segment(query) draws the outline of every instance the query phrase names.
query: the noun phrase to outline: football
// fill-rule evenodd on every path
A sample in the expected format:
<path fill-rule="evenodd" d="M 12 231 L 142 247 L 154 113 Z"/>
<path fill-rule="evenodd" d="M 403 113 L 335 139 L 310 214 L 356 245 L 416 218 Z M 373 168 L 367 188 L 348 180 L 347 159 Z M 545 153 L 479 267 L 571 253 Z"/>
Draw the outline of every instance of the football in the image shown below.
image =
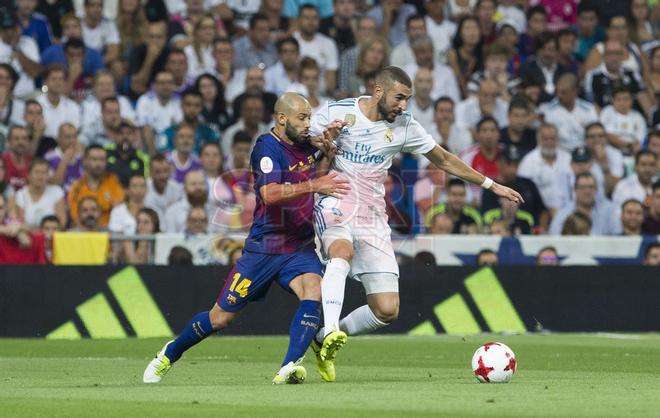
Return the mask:
<path fill-rule="evenodd" d="M 517 364 L 515 355 L 511 349 L 505 344 L 498 342 L 489 342 L 479 347 L 474 354 L 472 358 L 472 369 L 475 376 L 481 383 L 505 383 L 509 382 L 515 373 Z"/>

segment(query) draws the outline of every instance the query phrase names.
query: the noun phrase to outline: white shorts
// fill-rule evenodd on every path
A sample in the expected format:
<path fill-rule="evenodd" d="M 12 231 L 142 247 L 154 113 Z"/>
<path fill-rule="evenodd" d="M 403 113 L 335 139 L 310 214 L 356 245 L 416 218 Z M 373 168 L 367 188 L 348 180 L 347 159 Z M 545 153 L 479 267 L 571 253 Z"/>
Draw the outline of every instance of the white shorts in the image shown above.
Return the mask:
<path fill-rule="evenodd" d="M 322 254 L 326 258 L 327 250 L 336 239 L 345 239 L 353 244 L 354 253 L 351 263 L 350 277 L 357 280 L 366 273 L 391 273 L 380 277 L 371 290 L 366 288 L 371 286 L 365 284 L 365 288 L 373 293 L 388 292 L 398 292 L 398 284 L 399 270 L 391 241 L 391 230 L 388 224 L 388 218 L 384 209 L 364 204 L 356 204 L 346 200 L 324 195 L 317 199 L 315 207 L 315 228 L 322 245 Z M 374 281 L 377 275 L 369 275 L 368 281 Z M 393 282 L 388 284 L 383 281 Z M 388 290 L 372 291 L 380 289 Z"/>

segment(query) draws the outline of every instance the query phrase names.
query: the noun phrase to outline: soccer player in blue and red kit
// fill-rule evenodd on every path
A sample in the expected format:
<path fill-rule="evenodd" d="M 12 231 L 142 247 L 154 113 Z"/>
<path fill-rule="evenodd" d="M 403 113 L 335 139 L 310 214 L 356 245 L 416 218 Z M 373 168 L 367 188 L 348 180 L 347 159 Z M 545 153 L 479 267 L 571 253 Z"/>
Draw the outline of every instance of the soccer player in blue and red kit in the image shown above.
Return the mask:
<path fill-rule="evenodd" d="M 313 221 L 314 192 L 339 197 L 348 191 L 347 181 L 337 179 L 334 174 L 325 176 L 336 149 L 331 141 L 338 136 L 343 124 L 339 121 L 332 122 L 320 137 L 310 138 L 311 107 L 305 98 L 295 93 L 286 93 L 275 104 L 275 126 L 270 133 L 259 136 L 251 155 L 251 165 L 254 176 L 257 199 L 253 224 L 247 237 L 242 255 L 230 274 L 213 308 L 195 315 L 177 338 L 167 343 L 146 368 L 143 377 L 144 383 L 158 383 L 184 352 L 216 331 L 226 328 L 249 301 L 263 298 L 273 281 L 297 295 L 301 302 L 291 322 L 289 347 L 281 367 L 273 379 L 273 383 L 303 383 L 307 374 L 300 362 L 317 332 L 320 316 L 320 281 L 323 274 L 323 267 L 315 252 Z"/>

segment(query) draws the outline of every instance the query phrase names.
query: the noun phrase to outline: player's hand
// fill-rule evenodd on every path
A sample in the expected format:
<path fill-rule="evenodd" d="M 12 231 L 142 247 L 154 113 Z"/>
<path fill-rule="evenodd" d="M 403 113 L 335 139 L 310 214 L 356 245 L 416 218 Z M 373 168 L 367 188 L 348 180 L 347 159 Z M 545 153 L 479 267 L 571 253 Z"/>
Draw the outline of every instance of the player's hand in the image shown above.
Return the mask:
<path fill-rule="evenodd" d="M 508 187 L 501 185 L 496 182 L 494 182 L 490 190 L 498 196 L 503 197 L 515 203 L 519 204 L 524 203 L 522 196 L 516 191 Z"/>
<path fill-rule="evenodd" d="M 318 193 L 323 194 L 337 198 L 341 198 L 342 195 L 346 195 L 350 189 L 349 187 L 350 181 L 337 178 L 338 174 L 333 172 L 321 177 L 312 180 L 313 191 Z"/>
<path fill-rule="evenodd" d="M 326 135 L 326 131 L 331 140 L 334 140 L 338 138 L 344 126 L 346 126 L 348 122 L 340 120 L 337 119 L 330 123 L 326 128 L 324 132 L 324 138 Z"/>
<path fill-rule="evenodd" d="M 310 137 L 309 139 L 312 146 L 321 151 L 327 158 L 332 158 L 336 155 L 337 147 L 333 141 L 329 132 L 326 129 L 321 136 Z"/>

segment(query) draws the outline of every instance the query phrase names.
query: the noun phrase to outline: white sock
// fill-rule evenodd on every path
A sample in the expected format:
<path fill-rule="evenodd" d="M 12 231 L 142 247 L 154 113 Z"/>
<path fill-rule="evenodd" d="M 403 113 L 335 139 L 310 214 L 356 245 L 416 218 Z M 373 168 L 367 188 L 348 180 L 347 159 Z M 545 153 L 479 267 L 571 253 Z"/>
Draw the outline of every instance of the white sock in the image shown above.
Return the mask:
<path fill-rule="evenodd" d="M 341 258 L 333 258 L 328 262 L 321 284 L 322 301 L 324 321 L 324 328 L 328 333 L 335 329 L 339 329 L 339 320 L 343 303 L 346 278 L 350 270 L 350 264 L 345 260 Z M 322 337 L 325 337 L 325 332 Z"/>
<path fill-rule="evenodd" d="M 381 328 L 388 324 L 377 318 L 371 310 L 368 305 L 364 305 L 352 311 L 352 312 L 340 321 L 339 325 L 341 330 L 345 332 L 349 335 L 357 335 L 371 332 Z"/>

